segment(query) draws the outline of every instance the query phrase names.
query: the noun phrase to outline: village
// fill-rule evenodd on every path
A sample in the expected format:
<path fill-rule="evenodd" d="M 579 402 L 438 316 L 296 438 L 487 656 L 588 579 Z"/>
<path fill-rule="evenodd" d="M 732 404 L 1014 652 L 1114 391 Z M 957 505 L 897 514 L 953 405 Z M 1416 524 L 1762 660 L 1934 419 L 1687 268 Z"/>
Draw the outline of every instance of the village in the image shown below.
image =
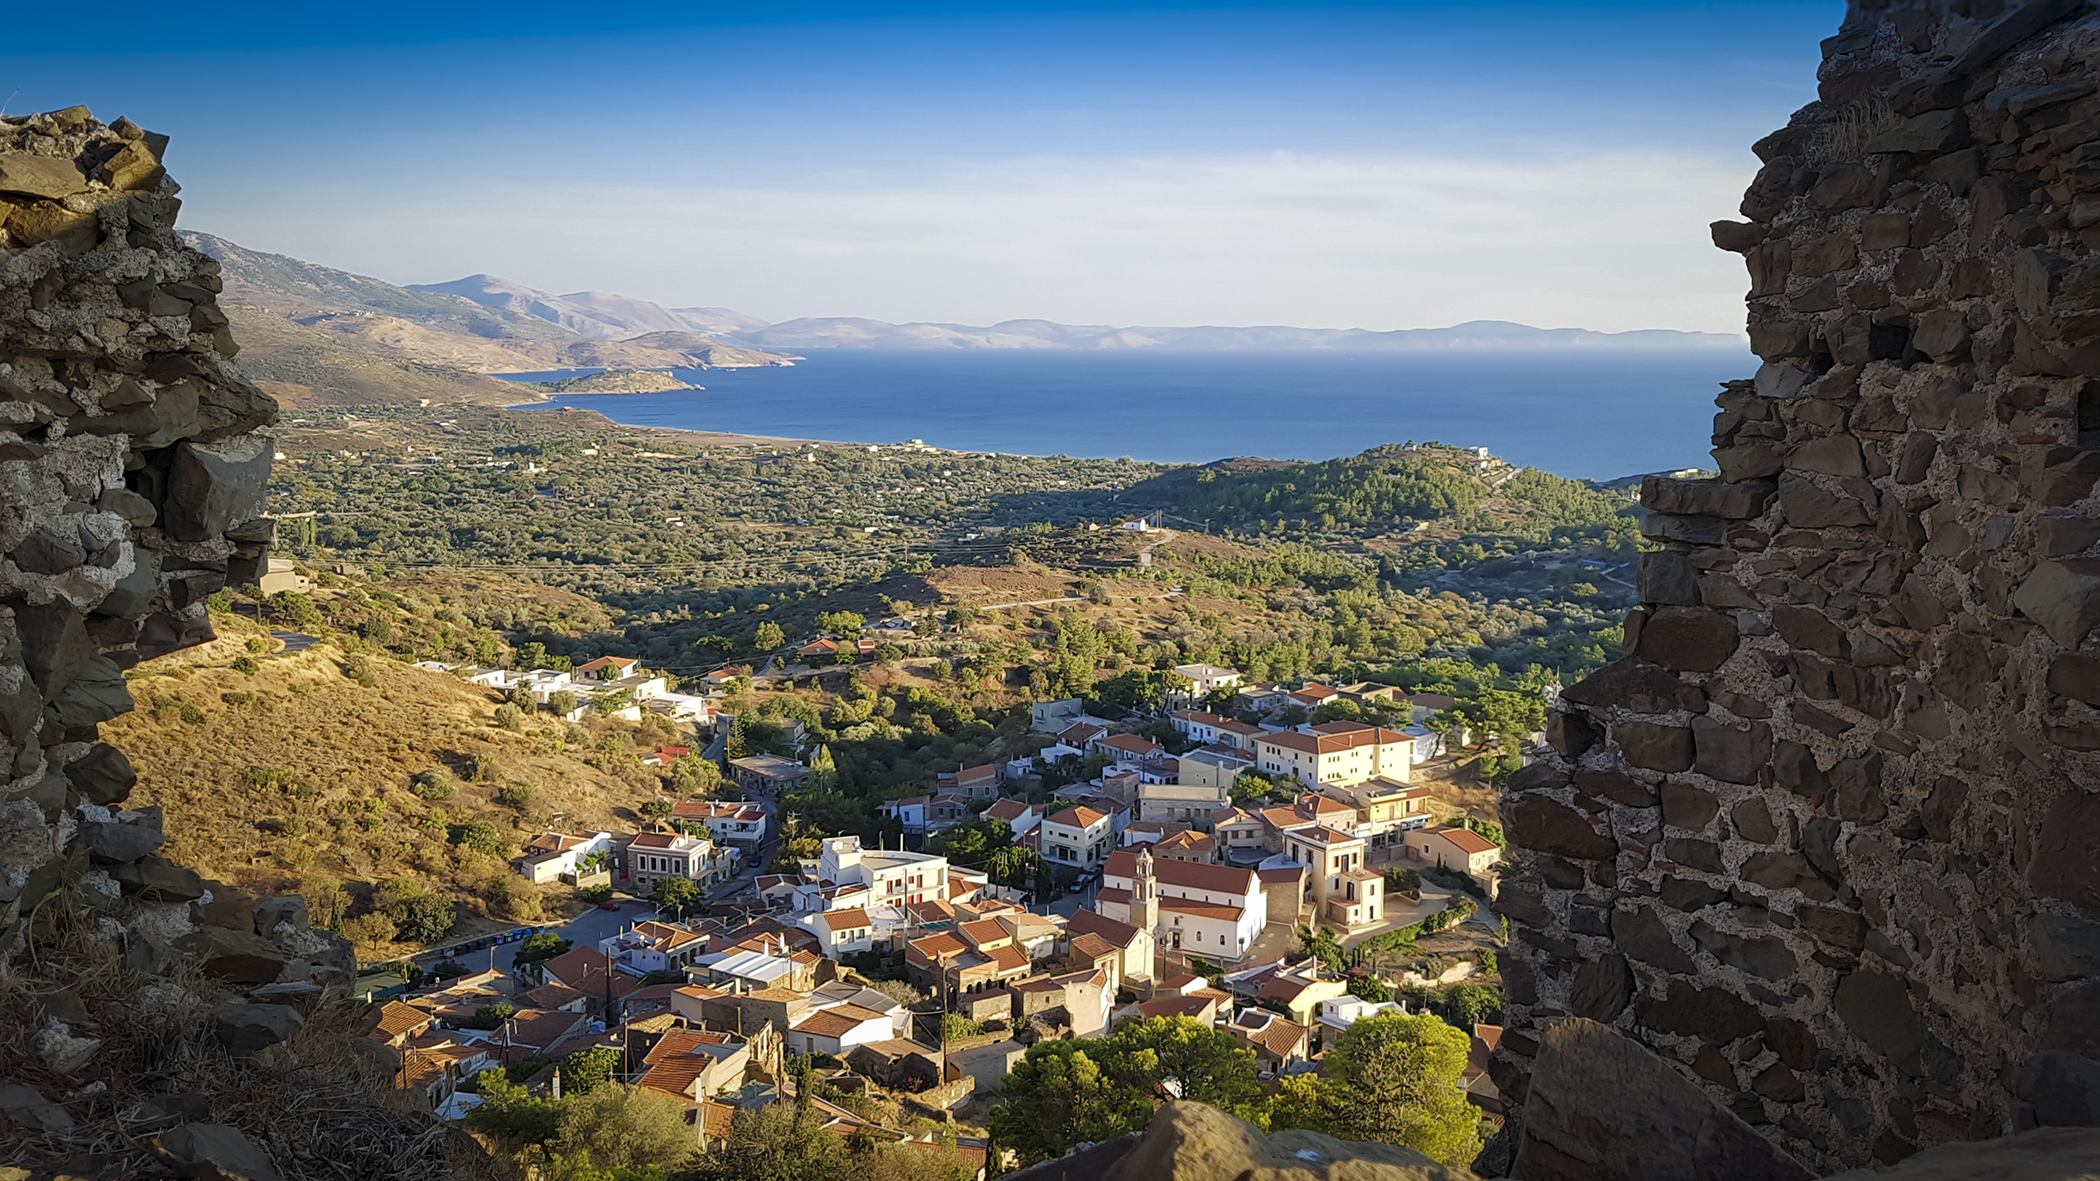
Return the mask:
<path fill-rule="evenodd" d="M 565 671 L 433 667 L 574 720 L 591 713 L 634 720 L 647 710 L 694 728 L 690 745 L 661 747 L 650 761 L 719 760 L 723 798 L 679 798 L 629 832 L 539 832 L 511 865 L 536 884 L 565 883 L 599 906 L 566 924 L 444 949 L 424 988 L 397 977 L 369 990 L 384 1006 L 376 1036 L 399 1054 L 398 1087 L 437 1115 L 460 1119 L 482 1101 L 476 1080 L 497 1065 L 510 1083 L 559 1097 L 565 1069 L 627 1082 L 681 1101 L 703 1147 L 724 1141 L 737 1110 L 759 1110 L 812 1085 L 827 1128 L 898 1142 L 952 1147 L 981 1168 L 988 1162 L 983 1115 L 1026 1048 L 1048 1039 L 1103 1036 L 1130 1020 L 1183 1017 L 1229 1034 L 1253 1054 L 1264 1080 L 1321 1070 L 1324 1053 L 1355 1020 L 1410 1009 L 1404 995 L 1494 974 L 1484 911 L 1462 953 L 1437 957 L 1434 973 L 1382 973 L 1379 952 L 1464 923 L 1495 890 L 1502 848 L 1460 815 L 1440 819 L 1419 773 L 1465 735 L 1443 718 L 1455 701 L 1378 684 L 1245 684 L 1236 670 L 1203 664 L 1176 666 L 1172 699 L 1148 716 L 1063 698 L 1032 706 L 1035 754 L 939 774 L 927 791 L 878 806 L 900 837 L 869 848 L 861 835 L 823 835 L 811 859 L 783 855 L 781 800 L 813 776 L 809 754 L 725 756 L 727 689 L 751 669 L 719 669 L 682 694 L 633 660 L 606 656 Z M 990 870 L 953 864 L 939 850 L 950 829 L 998 821 L 1012 851 Z M 1489 1120 L 1499 1120 L 1502 1100 L 1481 1068 L 1500 1030 L 1480 1023 L 1464 1088 Z M 811 662 L 854 659 L 852 642 L 818 638 L 797 653 Z M 1335 702 L 1351 702 L 1379 721 L 1305 721 Z M 1136 731 L 1161 720 L 1182 738 L 1180 755 Z M 524 938 L 476 972 L 462 952 Z M 1046 789 L 1045 777 L 1099 766 L 1098 774 Z M 625 903 L 656 910 L 637 922 L 604 913 Z"/>

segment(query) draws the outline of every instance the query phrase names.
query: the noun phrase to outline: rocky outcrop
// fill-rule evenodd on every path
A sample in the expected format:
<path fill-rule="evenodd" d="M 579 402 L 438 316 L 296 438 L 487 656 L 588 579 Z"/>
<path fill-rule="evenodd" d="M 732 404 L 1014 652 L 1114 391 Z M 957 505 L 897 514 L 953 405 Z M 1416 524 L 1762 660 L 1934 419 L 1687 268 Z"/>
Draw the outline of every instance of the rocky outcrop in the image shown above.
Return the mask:
<path fill-rule="evenodd" d="M 167 1128 L 153 1145 L 162 1166 L 184 1176 L 276 1178 L 270 1155 L 240 1132 L 205 1120 L 215 1109 L 238 1110 L 265 1092 L 278 1115 L 324 1096 L 331 1121 L 390 1120 L 371 1098 L 385 1065 L 352 1059 L 343 1047 L 370 1040 L 366 1014 L 343 999 L 357 966 L 347 942 L 311 928 L 302 899 L 253 900 L 164 859 L 161 809 L 124 807 L 137 776 L 125 754 L 100 740 L 98 725 L 134 707 L 124 671 L 142 660 L 213 638 L 205 601 L 220 588 L 257 581 L 272 534 L 262 510 L 277 406 L 230 364 L 237 350 L 218 305 L 219 265 L 175 238 L 178 189 L 160 164 L 169 141 L 121 119 L 108 126 L 75 109 L 0 120 L 0 956 L 9 959 L 3 1021 L 20 1033 L 0 1049 L 0 1124 L 12 1130 L 10 1160 L 100 1162 L 68 1172 L 134 1176 L 153 1159 L 140 1135 Z M 292 1139 L 278 1147 L 336 1162 L 350 1149 Z M 328 1124 L 308 1120 L 291 1138 Z"/>
<path fill-rule="evenodd" d="M 1504 1092 L 1521 1101 L 1557 1025 L 1578 1016 L 1618 1029 L 1786 1154 L 1819 1172 L 1903 1160 L 1925 1147 L 2053 1125 L 2100 1125 L 2100 620 L 2100 16 L 2064 0 L 1857 0 L 1825 47 L 1819 99 L 1762 142 L 1740 220 L 1715 224 L 1714 241 L 1747 261 L 1750 340 L 1763 365 L 1721 393 L 1713 437 L 1718 480 L 1648 479 L 1640 609 L 1627 619 L 1625 658 L 1566 692 L 1547 732 L 1552 750 L 1506 789 L 1508 832 L 1524 854 L 1499 903 L 1517 931 L 1506 969 L 1509 1026 L 1493 1069 Z"/>

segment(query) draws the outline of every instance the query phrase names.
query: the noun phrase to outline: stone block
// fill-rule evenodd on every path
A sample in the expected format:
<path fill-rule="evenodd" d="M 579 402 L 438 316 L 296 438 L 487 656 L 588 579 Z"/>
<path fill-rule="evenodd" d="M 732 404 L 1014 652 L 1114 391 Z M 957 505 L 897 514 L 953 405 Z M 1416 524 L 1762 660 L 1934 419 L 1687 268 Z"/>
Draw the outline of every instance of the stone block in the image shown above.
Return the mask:
<path fill-rule="evenodd" d="M 1710 672 L 1719 668 L 1737 649 L 1740 637 L 1735 618 L 1719 612 L 1693 608 L 1663 607 L 1653 613 L 1642 628 L 1634 655 L 1665 668 L 1685 672 Z"/>
<path fill-rule="evenodd" d="M 67 764 L 63 773 L 72 787 L 88 803 L 103 806 L 119 803 L 128 797 L 137 780 L 136 771 L 122 751 L 105 743 L 95 743 L 87 753 Z"/>
<path fill-rule="evenodd" d="M 1719 517 L 1687 516 L 1652 513 L 1641 520 L 1641 534 L 1650 540 L 1708 546 L 1722 544 L 1726 537 L 1727 523 Z"/>
<path fill-rule="evenodd" d="M 1625 722 L 1611 726 L 1612 735 L 1630 764 L 1647 769 L 1668 772 L 1679 772 L 1691 769 L 1696 754 L 1691 728 L 1636 722 Z"/>
<path fill-rule="evenodd" d="M 2037 972 L 2041 979 L 2052 982 L 2063 982 L 2090 977 L 2100 977 L 2100 923 L 2074 916 L 2040 913 L 2030 918 L 2027 925 L 2028 944 L 2032 950 Z"/>
<path fill-rule="evenodd" d="M 1653 512 L 1691 516 L 1710 516 L 1733 520 L 1751 519 L 1761 515 L 1775 494 L 1776 486 L 1771 480 L 1734 483 L 1717 480 L 1695 480 L 1651 475 L 1644 478 L 1641 491 L 1642 505 Z"/>
<path fill-rule="evenodd" d="M 1875 520 L 1872 508 L 1862 500 L 1830 491 L 1803 477 L 1789 474 L 1780 478 L 1777 495 L 1785 521 L 1794 527 L 1806 529 L 1868 526 Z"/>
<path fill-rule="evenodd" d="M 1930 154 L 1936 156 L 1964 147 L 1968 134 L 1966 119 L 1959 109 L 1930 111 L 1910 117 L 1871 136 L 1864 147 L 1868 153 Z"/>
<path fill-rule="evenodd" d="M 1576 1016 L 1604 1023 L 1614 1022 L 1630 1004 L 1636 988 L 1636 981 L 1626 958 L 1618 953 L 1608 953 L 1585 962 L 1578 967 L 1571 986 L 1570 1009 Z"/>
<path fill-rule="evenodd" d="M 1520 1122 L 1517 1153 L 1509 1175 L 1538 1181 L 1806 1181 L 1812 1174 L 1706 1095 L 1651 1052 L 1597 1022 L 1578 1017 L 1558 1023 L 1545 1033 Z"/>
<path fill-rule="evenodd" d="M 1719 875 L 1725 871 L 1720 847 L 1712 841 L 1681 838 L 1671 838 L 1664 841 L 1663 858 L 1683 867 Z"/>
<path fill-rule="evenodd" d="M 1771 444 L 1753 443 L 1714 449 L 1712 453 L 1722 479 L 1731 482 L 1755 481 L 1777 475 L 1784 469 L 1783 455 L 1777 447 Z"/>
<path fill-rule="evenodd" d="M 1933 1049 L 1929 1033 L 1911 1001 L 1904 978 L 1890 971 L 1862 970 L 1847 975 L 1838 986 L 1832 1001 L 1833 1010 L 1855 1037 L 1914 1079 L 1928 1075 L 1926 1059 Z"/>
<path fill-rule="evenodd" d="M 1730 819 L 1736 833 L 1741 839 L 1755 843 L 1768 844 L 1778 839 L 1778 829 L 1764 800 L 1752 797 L 1736 804 L 1730 811 Z"/>
<path fill-rule="evenodd" d="M 204 541 L 220 537 L 234 522 L 254 517 L 261 508 L 271 465 L 271 449 L 266 445 L 256 448 L 212 448 L 190 443 L 179 444 L 169 470 L 167 495 L 161 509 L 168 535 L 180 541 Z"/>
<path fill-rule="evenodd" d="M 2100 626 L 2100 559 L 2069 558 L 2040 562 L 2013 594 L 2013 604 L 2026 616 L 2042 626 L 2052 639 L 2067 648 L 2076 649 L 2095 626 Z"/>
<path fill-rule="evenodd" d="M 1645 907 L 1613 911 L 1611 923 L 1615 943 L 1627 957 L 1665 972 L 1687 974 L 1695 970 L 1694 960 L 1674 940 L 1656 912 Z"/>
<path fill-rule="evenodd" d="M 70 159 L 11 152 L 0 152 L 0 193 L 57 200 L 88 191 L 88 179 Z"/>
<path fill-rule="evenodd" d="M 1585 794 L 1609 800 L 1633 808 L 1652 808 L 1658 804 L 1658 796 L 1651 788 L 1621 771 L 1606 769 L 1580 769 L 1573 774 L 1574 787 Z"/>
<path fill-rule="evenodd" d="M 1640 555 L 1638 579 L 1640 600 L 1645 604 L 1656 605 L 1700 606 L 1697 571 L 1687 550 L 1665 549 Z"/>
<path fill-rule="evenodd" d="M 1594 708 L 1617 707 L 1645 714 L 1682 712 L 1702 713 L 1707 707 L 1705 694 L 1698 686 L 1684 682 L 1672 671 L 1634 657 L 1628 657 L 1608 665 L 1564 690 L 1561 699 L 1577 705 Z"/>
<path fill-rule="evenodd" d="M 1600 736 L 1596 727 L 1584 716 L 1564 710 L 1550 710 L 1547 715 L 1545 728 L 1546 740 L 1563 757 L 1571 759 L 1578 758 L 1595 744 Z"/>
<path fill-rule="evenodd" d="M 304 931 L 310 929 L 311 925 L 306 900 L 302 895 L 279 895 L 261 900 L 256 907 L 255 928 L 258 934 L 271 936 L 281 924 L 289 924 L 293 931 Z"/>
<path fill-rule="evenodd" d="M 1798 969 L 1799 962 L 1783 941 L 1775 938 L 1744 935 L 1719 929 L 1702 920 L 1692 925 L 1688 933 L 1697 946 L 1720 962 L 1747 974 L 1774 981 L 1789 979 Z"/>
<path fill-rule="evenodd" d="M 94 861 L 101 864 L 132 862 L 158 851 L 165 842 L 163 834 L 158 830 L 141 825 L 118 822 L 94 822 L 82 826 L 81 839 Z"/>
<path fill-rule="evenodd" d="M 1792 470 L 1841 476 L 1863 477 L 1866 473 L 1861 451 L 1857 439 L 1848 434 L 1836 434 L 1798 445 L 1787 457 L 1786 466 Z"/>
<path fill-rule="evenodd" d="M 1617 856 L 1617 845 L 1608 835 L 1597 832 L 1586 815 L 1546 796 L 1526 795 L 1505 806 L 1503 816 L 1507 838 L 1522 848 L 1565 856 L 1580 860 L 1602 860 Z"/>
<path fill-rule="evenodd" d="M 1971 341 L 1971 333 L 1962 312 L 1954 309 L 1936 309 L 1921 316 L 1911 339 L 1913 346 L 1939 363 L 1950 363 L 1967 357 Z"/>
<path fill-rule="evenodd" d="M 248 931 L 237 931 L 221 927 L 205 926 L 177 941 L 177 949 L 193 957 L 202 971 L 231 983 L 250 986 L 271 983 L 277 979 L 285 967 L 288 956 L 274 944 Z"/>
<path fill-rule="evenodd" d="M 1671 781 L 1663 784 L 1660 793 L 1663 817 L 1666 824 L 1690 831 L 1702 831 L 1719 811 L 1719 801 L 1711 792 L 1688 784 Z M 1699 731 L 1695 723 L 1695 737 Z"/>
<path fill-rule="evenodd" d="M 1772 749 L 1770 727 L 1761 723 L 1752 723 L 1745 731 L 1703 716 L 1692 720 L 1696 754 L 1694 768 L 1701 773 L 1728 783 L 1748 784 L 1757 782 L 1761 772 L 1771 759 Z M 1666 819 L 1669 814 L 1670 793 L 1666 785 L 1663 795 Z"/>

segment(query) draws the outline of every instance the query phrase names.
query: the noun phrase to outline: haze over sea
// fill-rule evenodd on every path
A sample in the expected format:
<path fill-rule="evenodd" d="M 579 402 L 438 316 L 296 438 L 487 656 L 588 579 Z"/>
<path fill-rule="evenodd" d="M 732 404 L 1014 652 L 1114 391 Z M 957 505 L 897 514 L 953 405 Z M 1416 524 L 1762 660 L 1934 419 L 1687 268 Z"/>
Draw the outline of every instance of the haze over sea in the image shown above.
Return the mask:
<path fill-rule="evenodd" d="M 884 444 L 917 437 L 932 446 L 961 450 L 1198 462 L 1248 454 L 1281 459 L 1325 459 L 1410 440 L 1487 447 L 1499 457 L 1569 477 L 1609 479 L 1641 472 L 1707 466 L 1717 384 L 1755 372 L 1748 349 L 1716 348 L 1412 352 L 1404 353 L 997 350 L 969 351 L 804 350 L 807 359 L 789 368 L 677 371 L 706 390 L 630 395 L 562 396 L 534 407 L 594 409 L 623 424 Z M 506 375 L 548 381 L 590 370 Z"/>

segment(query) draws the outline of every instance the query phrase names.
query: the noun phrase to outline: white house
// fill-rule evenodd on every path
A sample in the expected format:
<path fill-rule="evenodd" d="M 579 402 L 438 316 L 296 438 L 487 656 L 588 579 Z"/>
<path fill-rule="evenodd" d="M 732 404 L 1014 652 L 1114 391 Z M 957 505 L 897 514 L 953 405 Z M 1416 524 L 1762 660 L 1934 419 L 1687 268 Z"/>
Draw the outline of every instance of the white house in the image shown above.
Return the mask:
<path fill-rule="evenodd" d="M 1208 695 L 1218 689 L 1239 686 L 1242 682 L 1242 674 L 1236 670 L 1210 664 L 1199 663 L 1174 666 L 1173 671 L 1191 682 L 1193 695 L 1200 698 Z"/>
<path fill-rule="evenodd" d="M 1315 1030 L 1330 1043 L 1359 1019 L 1390 1014 L 1405 1014 L 1405 1007 L 1397 1002 L 1375 1002 L 1351 995 L 1321 1000 Z"/>
<path fill-rule="evenodd" d="M 671 814 L 675 820 L 704 822 L 718 844 L 752 847 L 764 842 L 771 816 L 764 809 L 752 804 L 696 800 L 678 802 Z"/>
<path fill-rule="evenodd" d="M 895 1037 L 894 1023 L 888 1014 L 864 1009 L 851 1003 L 811 1011 L 791 1026 L 785 1039 L 787 1052 L 794 1054 L 826 1054 L 837 1057 L 858 1045 Z"/>
<path fill-rule="evenodd" d="M 521 874 L 540 885 L 559 879 L 563 874 L 576 875 L 583 862 L 596 854 L 610 855 L 613 847 L 612 833 L 569 834 L 550 832 L 536 837 L 527 847 L 517 864 Z"/>
<path fill-rule="evenodd" d="M 865 905 L 900 905 L 930 901 L 944 901 L 948 893 L 948 864 L 943 856 L 899 850 L 864 850 L 857 836 L 825 838 L 818 873 L 819 879 L 838 886 L 863 885 L 869 891 Z"/>
<path fill-rule="evenodd" d="M 1413 739 L 1403 732 L 1358 724 L 1337 722 L 1313 726 L 1314 733 L 1291 731 L 1266 734 L 1255 740 L 1256 763 L 1261 771 L 1273 775 L 1291 775 L 1310 788 L 1325 783 L 1355 784 L 1378 776 L 1405 782 L 1411 773 Z"/>
<path fill-rule="evenodd" d="M 1045 817 L 1043 806 L 1013 799 L 1003 799 L 985 809 L 981 815 L 981 819 L 995 819 L 1005 822 L 1016 838 L 1035 829 Z"/>
<path fill-rule="evenodd" d="M 1171 723 L 1176 730 L 1198 745 L 1208 745 L 1218 741 L 1218 725 L 1231 720 L 1205 711 L 1182 709 L 1171 712 Z"/>
<path fill-rule="evenodd" d="M 1091 869 L 1098 867 L 1109 853 L 1115 835 L 1112 815 L 1084 806 L 1073 806 L 1046 818 L 1039 825 L 1042 858 L 1058 864 Z"/>
<path fill-rule="evenodd" d="M 1235 961 L 1246 955 L 1268 922 L 1267 898 L 1259 877 L 1253 870 L 1231 866 L 1152 857 L 1146 849 L 1116 851 L 1107 860 L 1095 906 L 1106 917 L 1137 926 L 1151 910 L 1157 946 L 1163 949 L 1181 948 L 1220 961 Z"/>
<path fill-rule="evenodd" d="M 873 948 L 874 925 L 865 909 L 848 909 L 815 913 L 804 917 L 800 923 L 816 935 L 826 957 L 835 960 L 846 954 L 865 952 Z"/>

